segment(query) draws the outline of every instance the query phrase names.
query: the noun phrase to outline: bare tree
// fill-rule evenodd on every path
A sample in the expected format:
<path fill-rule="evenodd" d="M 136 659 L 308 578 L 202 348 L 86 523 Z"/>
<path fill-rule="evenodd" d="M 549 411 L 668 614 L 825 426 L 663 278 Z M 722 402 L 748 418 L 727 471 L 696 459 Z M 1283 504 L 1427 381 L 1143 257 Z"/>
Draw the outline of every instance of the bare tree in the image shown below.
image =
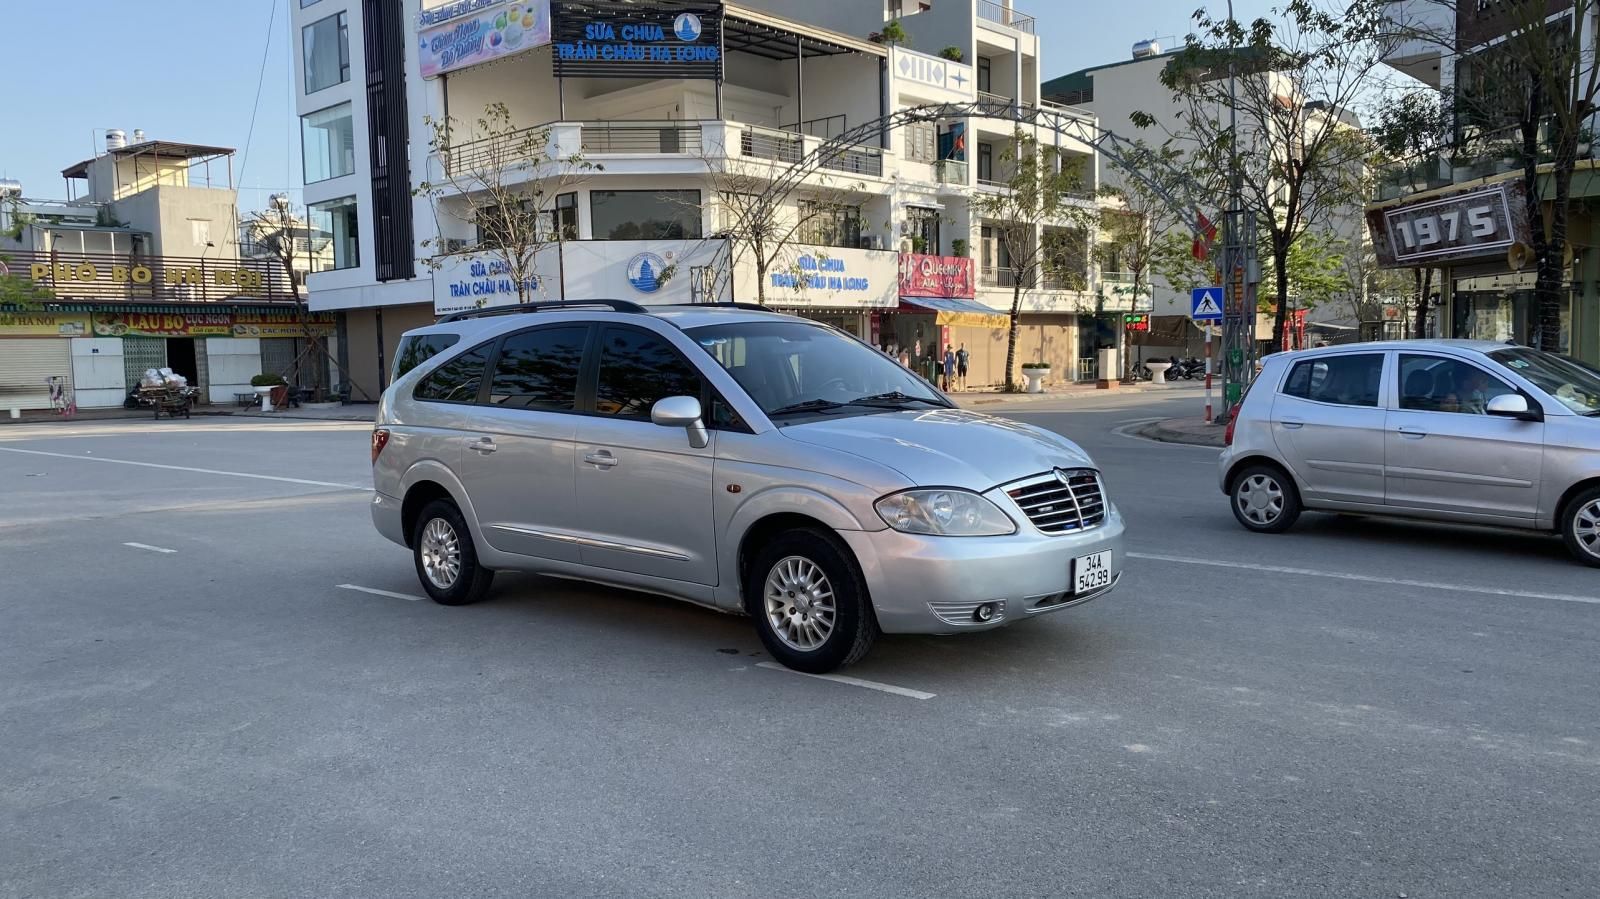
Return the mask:
<path fill-rule="evenodd" d="M 502 102 L 490 102 L 472 127 L 462 132 L 453 118 L 424 118 L 432 133 L 430 144 L 442 179 L 422 182 L 414 193 L 431 199 L 436 217 L 442 216 L 475 226 L 481 236 L 479 246 L 503 267 L 503 274 L 514 286 L 518 303 L 530 302 L 539 285 L 538 258 L 543 248 L 576 238 L 575 218 L 564 222 L 556 205 L 558 196 L 576 190 L 590 174 L 603 168 L 585 159 L 580 151 L 563 154 L 552 144 L 550 127 L 520 127 Z M 422 245 L 437 251 L 423 262 L 436 271 L 449 248 L 441 238 L 423 240 Z"/>
<path fill-rule="evenodd" d="M 1368 151 L 1350 112 L 1385 80 L 1381 63 L 1385 53 L 1384 0 L 1360 0 L 1338 11 L 1319 8 L 1309 0 L 1294 0 L 1251 22 L 1214 18 L 1203 9 L 1194 14 L 1195 29 L 1160 78 L 1180 105 L 1179 126 L 1169 133 L 1185 146 L 1192 168 L 1209 176 L 1229 172 L 1236 159 L 1244 209 L 1253 213 L 1264 232 L 1276 279 L 1276 335 L 1285 335 L 1290 311 L 1290 250 L 1308 231 L 1329 226 L 1333 218 L 1362 203 L 1361 178 Z M 1135 125 L 1149 128 L 1157 118 L 1144 112 L 1134 114 Z M 1229 66 L 1236 72 L 1236 100 L 1230 99 Z M 1230 124 L 1230 106 L 1236 115 L 1236 127 Z"/>
<path fill-rule="evenodd" d="M 1039 142 L 1019 129 L 999 161 L 1001 172 L 1010 171 L 999 190 L 981 192 L 972 197 L 971 210 L 992 228 L 1007 260 L 1002 269 L 1009 274 L 1013 294 L 1010 312 L 1005 374 L 1006 391 L 1015 391 L 1016 349 L 1024 291 L 1036 288 L 1045 275 L 1082 280 L 1088 259 L 1087 231 L 1096 213 L 1094 205 L 1079 202 L 1090 196 L 1081 162 Z M 1063 240 L 1042 229 L 1064 223 L 1078 227 L 1084 234 L 1082 242 Z"/>

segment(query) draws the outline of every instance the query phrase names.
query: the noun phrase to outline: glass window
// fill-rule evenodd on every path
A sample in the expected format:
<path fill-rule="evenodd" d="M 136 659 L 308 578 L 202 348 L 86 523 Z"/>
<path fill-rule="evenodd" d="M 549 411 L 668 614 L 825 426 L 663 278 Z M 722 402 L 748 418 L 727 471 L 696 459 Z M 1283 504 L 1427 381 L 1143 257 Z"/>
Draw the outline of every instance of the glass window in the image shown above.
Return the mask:
<path fill-rule="evenodd" d="M 860 207 L 806 200 L 800 200 L 799 205 L 800 224 L 799 233 L 801 243 L 819 246 L 857 248 L 862 245 L 862 223 Z"/>
<path fill-rule="evenodd" d="M 1575 412 L 1590 416 L 1600 415 L 1600 372 L 1585 364 L 1569 358 L 1525 347 L 1515 347 L 1491 352 L 1488 356 L 1496 362 L 1517 373 Z"/>
<path fill-rule="evenodd" d="M 1443 357 L 1401 354 L 1399 371 L 1401 409 L 1486 415 L 1488 401 L 1498 395 L 1516 393 L 1514 389 L 1474 365 Z"/>
<path fill-rule="evenodd" d="M 941 253 L 941 218 L 939 210 L 930 208 L 907 206 L 907 216 L 909 235 L 913 242 L 913 252 L 937 255 Z"/>
<path fill-rule="evenodd" d="M 522 408 L 570 411 L 576 407 L 576 394 L 583 353 L 589 330 L 586 325 L 546 328 L 514 334 L 504 339 L 495 367 L 490 389 L 490 402 L 499 405 Z"/>
<path fill-rule="evenodd" d="M 352 107 L 349 102 L 302 116 L 302 144 L 304 183 L 308 184 L 351 174 L 355 171 Z"/>
<path fill-rule="evenodd" d="M 937 160 L 938 135 L 936 125 L 932 122 L 914 122 L 905 129 L 905 138 L 906 142 L 905 153 L 907 159 L 915 161 L 931 163 Z"/>
<path fill-rule="evenodd" d="M 609 328 L 602 335 L 595 412 L 618 417 L 646 420 L 655 402 L 666 397 L 684 395 L 700 398 L 702 394 L 702 376 L 669 343 L 657 335 L 631 329 Z"/>
<path fill-rule="evenodd" d="M 577 195 L 574 191 L 556 195 L 553 214 L 555 227 L 555 231 L 562 240 L 578 240 L 578 234 Z"/>
<path fill-rule="evenodd" d="M 1354 354 L 1307 359 L 1297 363 L 1292 369 L 1283 389 L 1284 394 L 1318 402 L 1355 406 L 1377 406 L 1383 361 L 1383 354 Z"/>
<path fill-rule="evenodd" d="M 459 336 L 454 334 L 426 334 L 403 337 L 397 350 L 393 374 L 391 380 L 396 380 L 444 350 L 456 344 L 459 340 Z"/>
<path fill-rule="evenodd" d="M 695 328 L 687 334 L 732 375 L 755 403 L 768 413 L 817 411 L 819 407 L 828 414 L 865 414 L 905 407 L 947 406 L 929 384 L 899 364 L 842 333 L 820 325 L 797 322 L 756 322 Z M 850 405 L 866 398 L 867 404 Z"/>
<path fill-rule="evenodd" d="M 634 191 L 596 191 L 590 191 L 592 235 L 595 239 L 627 240 L 648 239 L 697 239 L 702 236 L 700 202 L 702 196 L 698 190 Z"/>
<path fill-rule="evenodd" d="M 444 402 L 467 403 L 476 402 L 487 361 L 489 344 L 484 344 L 445 362 L 422 379 L 413 393 L 415 399 Z"/>
<path fill-rule="evenodd" d="M 978 56 L 976 62 L 977 90 L 987 92 L 992 90 L 992 60 L 988 57 Z"/>
<path fill-rule="evenodd" d="M 304 73 L 304 93 L 309 94 L 348 81 L 350 64 L 348 46 L 348 31 L 346 14 L 341 12 L 302 28 Z"/>
<path fill-rule="evenodd" d="M 360 264 L 359 249 L 359 231 L 356 198 L 352 196 L 309 205 L 309 215 L 312 225 L 316 230 L 318 239 L 331 239 L 333 254 L 333 269 L 357 268 Z"/>

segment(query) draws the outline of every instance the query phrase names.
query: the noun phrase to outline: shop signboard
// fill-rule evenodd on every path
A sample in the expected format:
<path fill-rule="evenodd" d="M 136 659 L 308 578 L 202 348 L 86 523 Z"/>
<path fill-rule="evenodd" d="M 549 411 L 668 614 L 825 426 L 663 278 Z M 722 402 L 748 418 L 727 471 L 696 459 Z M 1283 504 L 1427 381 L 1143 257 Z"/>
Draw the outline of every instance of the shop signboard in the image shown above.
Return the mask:
<path fill-rule="evenodd" d="M 44 312 L 0 312 L 0 337 L 83 337 L 89 334 L 89 316 L 85 314 L 75 314 Z"/>
<path fill-rule="evenodd" d="M 157 337 L 233 337 L 233 314 L 220 312 L 168 312 L 156 313 L 124 312 L 118 313 L 103 312 L 92 314 L 94 336 L 107 337 L 152 336 Z"/>
<path fill-rule="evenodd" d="M 332 313 L 306 313 L 304 325 L 298 312 L 285 311 L 281 312 L 238 312 L 233 315 L 232 336 L 238 338 L 302 338 L 310 334 L 322 338 L 332 337 L 336 329 L 336 320 Z"/>
<path fill-rule="evenodd" d="M 1385 267 L 1408 267 L 1438 264 L 1455 260 L 1503 256 L 1514 243 L 1530 241 L 1524 189 L 1520 181 L 1507 181 L 1368 211 L 1367 222 L 1379 263 Z"/>
<path fill-rule="evenodd" d="M 903 297 L 956 298 L 972 299 L 977 295 L 974 273 L 974 260 L 969 257 L 953 257 L 905 253 L 899 255 L 899 295 Z"/>
<path fill-rule="evenodd" d="M 433 78 L 449 72 L 505 58 L 551 42 L 551 13 L 549 0 L 530 0 L 487 2 L 479 0 L 462 0 L 457 3 L 424 12 L 419 21 L 423 28 L 418 35 L 418 54 L 421 73 L 424 78 Z"/>
<path fill-rule="evenodd" d="M 557 0 L 553 5 L 553 64 L 555 77 L 720 79 L 723 75 L 721 6 L 717 4 L 659 0 L 650 4 L 637 4 L 629 0 Z"/>
<path fill-rule="evenodd" d="M 895 252 L 846 248 L 798 246 L 781 251 L 767 270 L 764 292 L 766 304 L 786 308 L 855 309 L 893 308 L 898 305 L 899 283 L 899 254 Z M 747 259 L 742 259 L 735 270 L 735 300 L 754 302 L 757 298 L 755 266 Z"/>

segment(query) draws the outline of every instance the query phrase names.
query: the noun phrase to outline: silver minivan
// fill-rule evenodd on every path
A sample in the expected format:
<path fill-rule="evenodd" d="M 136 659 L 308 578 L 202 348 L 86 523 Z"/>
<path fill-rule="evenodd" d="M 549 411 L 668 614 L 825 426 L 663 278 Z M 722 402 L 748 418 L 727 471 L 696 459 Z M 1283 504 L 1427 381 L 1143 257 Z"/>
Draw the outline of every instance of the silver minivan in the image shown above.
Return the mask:
<path fill-rule="evenodd" d="M 1303 509 L 1381 514 L 1559 532 L 1577 560 L 1600 567 L 1600 371 L 1568 358 L 1521 346 L 1475 341 L 1405 341 L 1359 344 L 1270 355 L 1227 430 L 1227 446 L 1220 459 L 1220 483 L 1240 524 L 1256 532 L 1280 532 L 1290 528 Z"/>
<path fill-rule="evenodd" d="M 781 662 L 807 672 L 824 672 L 862 657 L 880 632 L 947 634 L 993 628 L 1084 603 L 1115 588 L 1123 568 L 1123 522 L 1092 460 L 1071 441 L 1040 428 L 955 408 L 948 398 L 890 358 L 841 331 L 803 319 L 728 304 L 645 308 L 622 300 L 546 304 L 458 316 L 406 334 L 397 355 L 397 376 L 381 400 L 372 441 L 375 527 L 390 540 L 410 548 L 423 589 L 440 604 L 459 605 L 482 598 L 498 570 L 534 572 L 662 594 L 753 617 L 764 646 Z"/>

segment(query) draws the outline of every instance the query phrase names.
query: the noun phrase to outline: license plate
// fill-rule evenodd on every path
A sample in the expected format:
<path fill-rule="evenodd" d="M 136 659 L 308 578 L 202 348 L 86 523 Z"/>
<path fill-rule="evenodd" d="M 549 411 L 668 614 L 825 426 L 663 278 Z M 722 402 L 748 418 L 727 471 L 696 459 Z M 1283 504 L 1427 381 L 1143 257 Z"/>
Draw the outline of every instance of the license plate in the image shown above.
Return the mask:
<path fill-rule="evenodd" d="M 1079 594 L 1093 591 L 1108 586 L 1112 579 L 1112 552 L 1107 550 L 1074 559 L 1072 569 L 1074 593 Z"/>

